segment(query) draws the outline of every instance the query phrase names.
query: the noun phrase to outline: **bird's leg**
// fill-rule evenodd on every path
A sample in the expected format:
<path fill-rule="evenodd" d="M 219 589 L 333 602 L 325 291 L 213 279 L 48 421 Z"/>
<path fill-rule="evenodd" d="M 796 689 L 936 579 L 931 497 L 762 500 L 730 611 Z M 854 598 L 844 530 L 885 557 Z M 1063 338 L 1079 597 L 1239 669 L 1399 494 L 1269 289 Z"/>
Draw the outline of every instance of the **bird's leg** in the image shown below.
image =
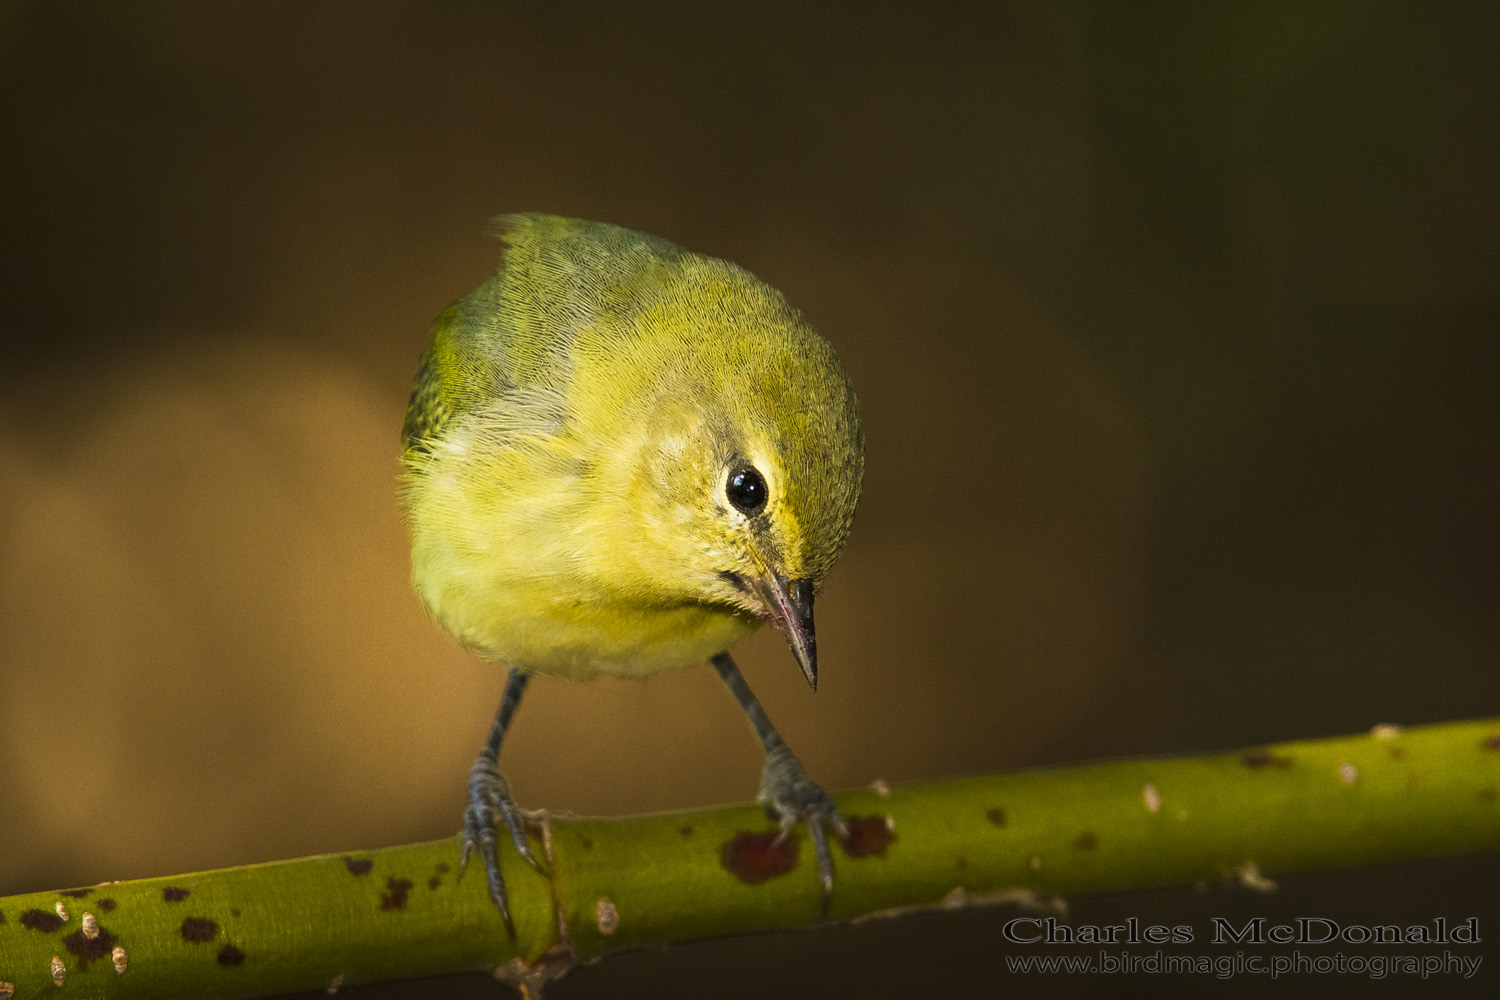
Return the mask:
<path fill-rule="evenodd" d="M 513 667 L 509 673 L 505 690 L 485 746 L 471 768 L 468 785 L 468 800 L 464 818 L 464 841 L 459 870 L 461 874 L 471 854 L 476 848 L 485 865 L 491 899 L 500 912 L 511 937 L 516 935 L 509 911 L 506 891 L 498 861 L 496 827 L 502 818 L 517 850 L 538 872 L 543 870 L 532 851 L 526 833 L 525 818 L 510 796 L 508 785 L 497 767 L 501 743 L 529 679 L 529 675 Z"/>
<path fill-rule="evenodd" d="M 776 730 L 729 655 L 721 652 L 712 658 L 712 662 L 750 720 L 765 749 L 766 758 L 758 800 L 774 813 L 781 826 L 779 841 L 787 837 L 797 821 L 805 822 L 813 839 L 825 910 L 832 890 L 833 878 L 833 862 L 824 825 L 830 825 L 840 837 L 848 838 L 848 827 L 832 799 L 820 786 L 808 777 L 802 765 Z"/>

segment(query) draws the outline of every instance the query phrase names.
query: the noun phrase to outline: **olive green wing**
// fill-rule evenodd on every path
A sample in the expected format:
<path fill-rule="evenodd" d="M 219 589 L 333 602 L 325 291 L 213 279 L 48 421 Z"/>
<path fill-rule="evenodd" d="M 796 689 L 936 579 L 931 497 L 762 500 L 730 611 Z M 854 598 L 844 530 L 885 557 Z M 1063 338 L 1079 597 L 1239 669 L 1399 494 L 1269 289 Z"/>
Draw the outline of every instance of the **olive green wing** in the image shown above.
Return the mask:
<path fill-rule="evenodd" d="M 433 442 L 440 440 L 457 419 L 482 405 L 481 385 L 487 386 L 500 380 L 500 373 L 464 345 L 461 302 L 446 310 L 433 325 L 429 344 L 422 354 L 412 388 L 402 430 L 403 449 L 408 458 L 431 451 Z"/>
<path fill-rule="evenodd" d="M 495 219 L 495 231 L 507 246 L 502 267 L 488 281 L 444 312 L 433 325 L 431 340 L 421 359 L 401 434 L 408 459 L 429 452 L 463 417 L 485 410 L 495 426 L 514 433 L 549 433 L 560 427 L 575 340 L 586 331 L 597 342 L 629 334 L 632 313 L 665 283 L 662 270 L 687 255 L 682 248 L 658 238 L 601 223 L 543 215 L 510 215 Z"/>

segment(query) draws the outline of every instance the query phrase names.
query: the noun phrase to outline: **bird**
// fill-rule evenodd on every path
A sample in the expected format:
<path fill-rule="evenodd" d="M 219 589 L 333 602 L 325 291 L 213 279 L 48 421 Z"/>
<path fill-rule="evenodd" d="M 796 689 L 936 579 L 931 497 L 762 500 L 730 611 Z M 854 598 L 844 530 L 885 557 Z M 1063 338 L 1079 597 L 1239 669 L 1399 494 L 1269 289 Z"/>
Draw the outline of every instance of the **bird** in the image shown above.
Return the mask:
<path fill-rule="evenodd" d="M 498 765 L 501 745 L 532 675 L 583 681 L 712 664 L 742 708 L 766 751 L 759 796 L 784 838 L 801 822 L 813 838 L 825 910 L 834 882 L 828 832 L 847 838 L 847 822 L 779 735 L 728 652 L 767 620 L 780 629 L 813 692 L 819 676 L 812 604 L 849 536 L 863 482 L 864 442 L 857 398 L 832 346 L 775 290 L 737 265 L 616 225 L 542 214 L 514 214 L 492 222 L 504 247 L 498 271 L 435 319 L 413 383 L 402 431 L 401 500 L 412 539 L 412 585 L 431 618 L 464 648 L 508 668 L 505 689 L 488 737 L 469 773 L 460 872 L 476 852 L 486 868 L 489 895 L 513 938 L 514 927 L 498 859 L 500 828 L 529 865 L 542 872 L 526 836 L 526 815 L 515 803 Z"/>

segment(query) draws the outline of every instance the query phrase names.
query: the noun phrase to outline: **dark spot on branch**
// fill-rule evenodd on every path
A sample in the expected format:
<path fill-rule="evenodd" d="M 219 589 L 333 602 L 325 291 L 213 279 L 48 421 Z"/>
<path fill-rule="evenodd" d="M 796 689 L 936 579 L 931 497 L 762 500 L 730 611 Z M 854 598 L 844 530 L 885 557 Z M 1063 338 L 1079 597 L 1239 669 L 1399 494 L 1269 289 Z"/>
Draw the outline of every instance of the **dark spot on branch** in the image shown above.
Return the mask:
<path fill-rule="evenodd" d="M 777 843 L 780 836 L 778 829 L 762 833 L 739 832 L 724 845 L 721 860 L 723 867 L 745 883 L 755 885 L 792 871 L 796 866 L 799 850 L 798 838 L 789 836 Z"/>
<path fill-rule="evenodd" d="M 204 943 L 212 941 L 216 936 L 219 929 L 217 923 L 209 918 L 195 917 L 187 917 L 182 922 L 179 929 L 181 936 L 186 940 L 192 943 Z"/>
<path fill-rule="evenodd" d="M 957 859 L 956 866 L 959 871 L 965 871 L 968 863 L 966 857 L 961 856 Z"/>
<path fill-rule="evenodd" d="M 1273 754 L 1270 750 L 1263 748 L 1245 750 L 1241 755 L 1240 759 L 1245 766 L 1253 768 L 1261 768 L 1269 765 L 1278 769 L 1289 769 L 1293 764 L 1292 758 Z"/>
<path fill-rule="evenodd" d="M 1400 760 L 1404 758 L 1405 752 L 1401 747 L 1393 745 L 1388 747 L 1388 753 L 1392 760 Z"/>
<path fill-rule="evenodd" d="M 1482 742 L 1481 746 L 1486 749 L 1495 750 L 1500 750 L 1500 734 L 1488 738 Z"/>
<path fill-rule="evenodd" d="M 240 912 L 238 908 L 231 908 L 230 912 L 232 917 L 238 918 L 240 916 Z"/>
<path fill-rule="evenodd" d="M 446 862 L 438 861 L 434 867 L 434 871 L 438 874 L 446 874 L 451 870 L 450 865 Z"/>
<path fill-rule="evenodd" d="M 591 839 L 587 837 L 582 837 L 580 840 L 581 847 L 585 849 L 592 849 L 593 843 Z"/>
<path fill-rule="evenodd" d="M 31 909 L 22 913 L 20 917 L 20 923 L 25 928 L 45 933 L 50 933 L 62 927 L 64 922 L 60 916 L 54 912 L 40 909 Z"/>
<path fill-rule="evenodd" d="M 97 901 L 97 904 L 102 911 L 109 912 L 113 911 L 116 907 L 116 902 L 111 898 L 106 897 Z"/>
<path fill-rule="evenodd" d="M 855 816 L 846 820 L 850 836 L 842 841 L 846 851 L 851 858 L 883 857 L 889 844 L 897 838 L 882 816 Z"/>
<path fill-rule="evenodd" d="M 1078 850 L 1094 850 L 1098 845 L 1098 839 L 1097 835 L 1090 831 L 1083 831 L 1073 843 L 1073 847 Z"/>
<path fill-rule="evenodd" d="M 79 888 L 59 891 L 57 895 L 79 899 L 87 898 L 92 892 L 92 888 Z"/>
<path fill-rule="evenodd" d="M 101 925 L 96 936 L 89 939 L 80 928 L 61 939 L 68 951 L 78 957 L 78 969 L 86 970 L 90 962 L 110 955 L 115 943 L 115 939 L 111 932 Z"/>
<path fill-rule="evenodd" d="M 226 968 L 238 966 L 245 960 L 245 953 L 232 944 L 225 944 L 217 954 L 217 963 Z"/>
<path fill-rule="evenodd" d="M 3 925 L 6 921 L 5 915 L 3 911 L 0 911 L 0 925 Z"/>
<path fill-rule="evenodd" d="M 429 890 L 436 890 L 441 886 L 442 880 L 440 876 L 434 875 L 429 878 L 427 883 Z"/>
<path fill-rule="evenodd" d="M 1497 797 L 1497 790 L 1493 786 L 1480 789 L 1477 793 L 1477 797 L 1480 802 L 1494 802 Z"/>
<path fill-rule="evenodd" d="M 1007 826 L 1008 822 L 1008 818 L 1006 812 L 1003 808 L 992 808 L 986 811 L 986 817 L 993 825 L 1003 828 Z"/>
<path fill-rule="evenodd" d="M 381 895 L 381 906 L 382 910 L 405 909 L 409 893 L 414 884 L 409 879 L 391 877 L 386 884 L 389 891 Z"/>
<path fill-rule="evenodd" d="M 695 833 L 693 826 L 684 824 L 678 827 L 679 834 L 685 837 L 691 836 Z"/>
<path fill-rule="evenodd" d="M 190 890 L 178 887 L 165 887 L 163 890 L 163 899 L 167 902 L 179 902 L 188 898 L 190 894 Z"/>
<path fill-rule="evenodd" d="M 367 874 L 373 869 L 373 860 L 366 858 L 356 858 L 346 855 L 342 857 L 344 864 L 349 873 L 355 876 L 362 876 Z"/>

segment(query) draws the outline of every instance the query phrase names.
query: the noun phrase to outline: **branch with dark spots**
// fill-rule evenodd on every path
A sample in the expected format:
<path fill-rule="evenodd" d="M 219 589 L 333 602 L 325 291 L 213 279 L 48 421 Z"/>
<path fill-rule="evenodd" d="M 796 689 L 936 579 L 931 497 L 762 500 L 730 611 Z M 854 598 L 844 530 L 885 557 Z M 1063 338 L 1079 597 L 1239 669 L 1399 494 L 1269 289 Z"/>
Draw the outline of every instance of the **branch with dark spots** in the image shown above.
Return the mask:
<path fill-rule="evenodd" d="M 355 858 L 345 854 L 342 859 L 347 871 L 354 876 L 362 876 L 368 874 L 373 868 L 374 863 L 372 859 L 366 858 Z"/>
<path fill-rule="evenodd" d="M 847 819 L 848 837 L 843 839 L 843 846 L 851 858 L 860 859 L 872 857 L 884 857 L 888 846 L 897 839 L 890 822 L 883 816 L 852 816 Z"/>
<path fill-rule="evenodd" d="M 799 853 L 799 839 L 791 837 L 781 837 L 779 827 L 763 832 L 738 832 L 723 845 L 722 867 L 747 885 L 756 885 L 789 873 L 795 869 Z"/>
<path fill-rule="evenodd" d="M 212 941 L 217 936 L 219 929 L 218 924 L 211 919 L 200 917 L 187 917 L 181 923 L 179 929 L 180 935 L 184 940 L 194 943 L 206 943 Z"/>
<path fill-rule="evenodd" d="M 72 915 L 56 891 L 0 899 L 0 959 L 0 975 L 18 996 L 50 996 L 60 975 L 67 990 L 88 996 L 243 997 L 328 989 L 420 975 L 484 969 L 531 988 L 571 967 L 615 952 L 708 937 L 799 928 L 926 909 L 988 904 L 1059 907 L 1059 897 L 1217 881 L 1231 891 L 1262 887 L 1292 872 L 1500 849 L 1500 718 L 1399 730 L 1389 725 L 1352 737 L 1298 742 L 1192 758 L 1125 761 L 853 791 L 836 797 L 850 836 L 833 844 L 836 877 L 826 912 L 807 829 L 795 827 L 786 836 L 753 805 L 610 820 L 539 818 L 546 873 L 537 872 L 511 852 L 501 854 L 517 934 L 509 936 L 481 878 L 444 878 L 460 855 L 457 839 L 110 885 L 111 895 Z M 428 891 L 413 893 L 411 878 L 389 877 L 378 894 L 360 878 L 378 867 L 384 872 L 427 872 Z M 168 892 L 190 884 L 193 915 L 179 922 L 183 902 Z M 330 954 L 356 957 L 329 971 Z M 107 930 L 92 914 L 109 912 Z"/>
<path fill-rule="evenodd" d="M 1255 748 L 1243 752 L 1240 756 L 1241 762 L 1246 766 L 1252 768 L 1260 768 L 1268 766 L 1280 769 L 1290 769 L 1294 763 L 1292 757 L 1273 754 L 1268 748 Z"/>
<path fill-rule="evenodd" d="M 408 879 L 391 877 L 387 881 L 387 892 L 381 894 L 381 910 L 398 910 L 405 909 L 409 893 L 414 884 Z"/>
<path fill-rule="evenodd" d="M 78 959 L 78 971 L 87 971 L 90 962 L 110 956 L 116 942 L 114 935 L 105 927 L 99 925 L 91 937 L 84 927 L 62 938 L 64 947 Z"/>
<path fill-rule="evenodd" d="M 51 933 L 62 927 L 65 921 L 54 911 L 33 908 L 23 912 L 20 917 L 21 926 L 28 929 L 45 933 Z"/>

